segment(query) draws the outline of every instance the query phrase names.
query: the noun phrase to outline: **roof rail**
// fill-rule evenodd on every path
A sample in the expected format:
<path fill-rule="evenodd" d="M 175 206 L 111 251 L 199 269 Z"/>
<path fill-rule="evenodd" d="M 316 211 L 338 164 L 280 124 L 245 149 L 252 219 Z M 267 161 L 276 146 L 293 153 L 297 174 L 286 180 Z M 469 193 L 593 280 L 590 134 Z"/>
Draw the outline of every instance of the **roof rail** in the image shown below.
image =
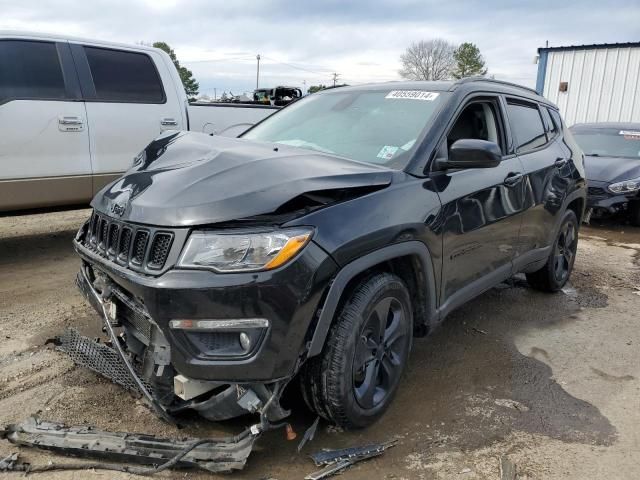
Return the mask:
<path fill-rule="evenodd" d="M 524 89 L 536 94 L 536 95 L 540 95 L 535 89 L 521 85 L 510 82 L 499 80 L 492 79 L 481 76 L 474 76 L 470 77 L 466 77 L 456 81 L 453 86 L 469 83 L 476 82 L 481 82 L 481 81 L 499 84 Z"/>

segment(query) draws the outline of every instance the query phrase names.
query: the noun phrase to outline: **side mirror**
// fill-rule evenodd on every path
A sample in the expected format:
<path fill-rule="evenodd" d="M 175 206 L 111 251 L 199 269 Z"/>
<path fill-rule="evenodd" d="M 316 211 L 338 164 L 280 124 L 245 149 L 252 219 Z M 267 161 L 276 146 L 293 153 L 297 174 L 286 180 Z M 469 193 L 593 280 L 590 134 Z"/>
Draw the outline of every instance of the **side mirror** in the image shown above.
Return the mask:
<path fill-rule="evenodd" d="M 449 150 L 448 159 L 439 161 L 439 169 L 455 168 L 490 168 L 498 166 L 502 159 L 502 153 L 500 147 L 494 142 L 476 139 L 460 139 L 453 143 Z"/>

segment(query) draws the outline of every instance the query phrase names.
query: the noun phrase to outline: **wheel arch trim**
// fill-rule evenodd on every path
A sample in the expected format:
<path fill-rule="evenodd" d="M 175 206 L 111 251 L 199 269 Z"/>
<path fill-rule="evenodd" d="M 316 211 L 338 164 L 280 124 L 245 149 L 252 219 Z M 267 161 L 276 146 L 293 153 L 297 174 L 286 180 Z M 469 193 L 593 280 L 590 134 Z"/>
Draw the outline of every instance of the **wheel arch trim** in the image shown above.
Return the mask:
<path fill-rule="evenodd" d="M 322 350 L 340 300 L 348 283 L 360 273 L 383 262 L 403 257 L 414 255 L 420 258 L 426 290 L 426 311 L 428 319 L 432 323 L 437 317 L 436 302 L 436 289 L 433 265 L 428 247 L 420 241 L 413 240 L 387 246 L 376 250 L 354 260 L 343 267 L 335 277 L 330 287 L 323 305 L 312 337 L 307 355 L 308 358 L 318 355 Z"/>

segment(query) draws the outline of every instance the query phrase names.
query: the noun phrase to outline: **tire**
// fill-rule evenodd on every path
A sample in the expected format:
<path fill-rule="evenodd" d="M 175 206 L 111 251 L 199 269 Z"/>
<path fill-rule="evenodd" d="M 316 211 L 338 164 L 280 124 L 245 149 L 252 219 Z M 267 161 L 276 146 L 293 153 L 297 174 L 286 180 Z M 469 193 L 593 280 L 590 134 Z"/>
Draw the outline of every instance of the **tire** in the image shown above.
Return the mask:
<path fill-rule="evenodd" d="M 640 227 L 640 200 L 636 200 L 636 201 L 631 202 L 629 206 L 629 217 L 632 225 L 635 226 Z"/>
<path fill-rule="evenodd" d="M 386 410 L 393 399 L 409 356 L 412 342 L 413 322 L 409 292 L 400 278 L 388 273 L 379 273 L 364 279 L 353 289 L 344 303 L 330 330 L 321 354 L 312 358 L 304 365 L 300 378 L 303 396 L 309 408 L 327 420 L 345 429 L 365 428 L 375 422 Z"/>
<path fill-rule="evenodd" d="M 557 235 L 552 246 L 552 250 L 545 265 L 537 271 L 526 274 L 527 282 L 534 288 L 542 291 L 551 292 L 557 292 L 566 284 L 570 277 L 574 265 L 577 248 L 579 227 L 576 215 L 572 210 L 567 210 L 564 215 Z"/>

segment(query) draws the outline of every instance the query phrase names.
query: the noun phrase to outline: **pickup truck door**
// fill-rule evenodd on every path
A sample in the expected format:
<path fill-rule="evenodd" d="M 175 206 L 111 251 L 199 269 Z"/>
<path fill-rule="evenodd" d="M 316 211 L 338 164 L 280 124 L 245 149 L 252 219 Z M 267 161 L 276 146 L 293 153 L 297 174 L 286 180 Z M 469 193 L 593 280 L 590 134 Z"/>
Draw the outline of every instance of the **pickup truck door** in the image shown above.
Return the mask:
<path fill-rule="evenodd" d="M 64 42 L 43 41 L 18 37 L 0 37 L 0 211 L 86 202 L 92 197 L 91 167 L 89 151 L 89 141 L 84 104 L 81 99 L 78 81 L 68 44 Z"/>
<path fill-rule="evenodd" d="M 133 158 L 149 143 L 163 131 L 170 129 L 178 130 L 186 129 L 183 115 L 186 97 L 179 94 L 173 77 L 159 54 L 151 50 L 106 48 L 98 45 L 71 43 L 71 47 L 76 64 L 86 105 L 94 179 L 93 186 L 94 195 L 106 184 L 118 177 L 131 166 Z"/>

